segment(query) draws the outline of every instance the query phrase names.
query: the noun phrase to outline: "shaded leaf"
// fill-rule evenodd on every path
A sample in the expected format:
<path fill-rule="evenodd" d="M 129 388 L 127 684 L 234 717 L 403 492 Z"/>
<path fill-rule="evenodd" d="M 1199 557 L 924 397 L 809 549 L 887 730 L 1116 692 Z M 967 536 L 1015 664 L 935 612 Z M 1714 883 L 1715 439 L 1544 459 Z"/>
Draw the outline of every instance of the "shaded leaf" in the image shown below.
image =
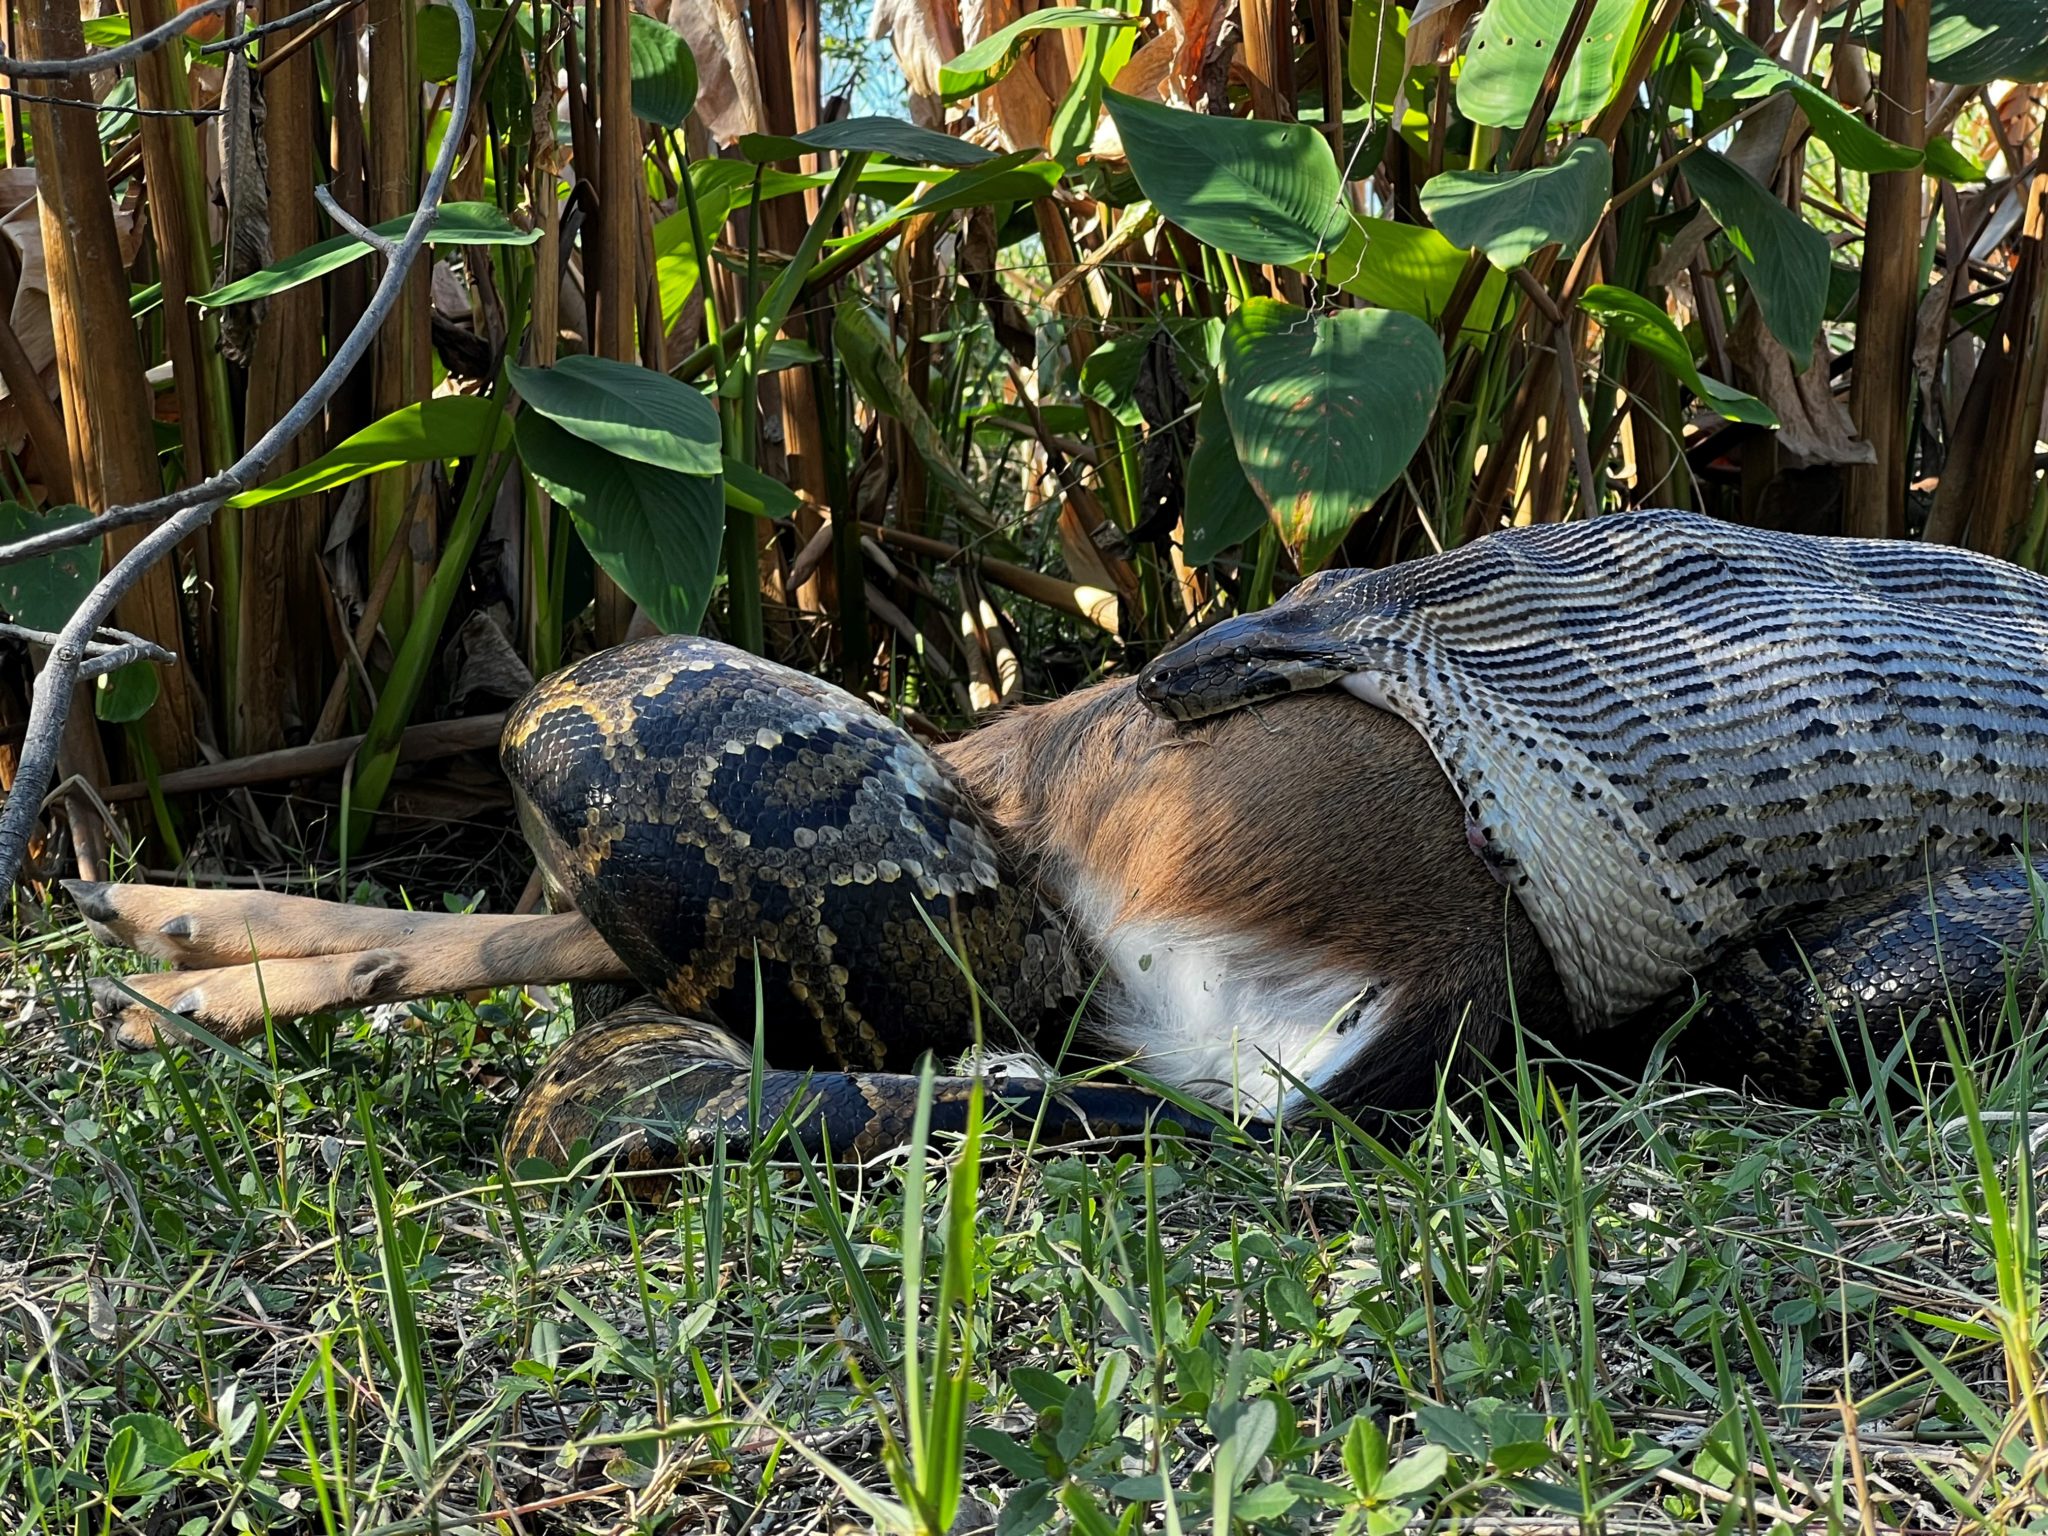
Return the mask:
<path fill-rule="evenodd" d="M 716 409 L 699 391 L 666 374 L 635 365 L 578 353 L 545 368 L 508 367 L 508 376 L 528 406 L 575 436 L 621 457 L 686 475 L 715 476 L 721 472 L 721 425 Z"/>
<path fill-rule="evenodd" d="M 781 518 L 793 515 L 800 506 L 798 496 L 786 486 L 739 460 L 727 456 L 723 462 L 724 500 L 727 507 L 755 516 Z"/>
<path fill-rule="evenodd" d="M 1114 10 L 1098 9 L 1057 8 L 1029 12 L 981 40 L 938 68 L 938 84 L 942 99 L 950 102 L 992 86 L 1015 66 L 1031 36 L 1042 31 L 1094 27 L 1136 27 L 1139 19 Z"/>
<path fill-rule="evenodd" d="M 452 7 L 440 4 L 424 4 L 415 12 L 416 59 L 421 81 L 450 82 L 456 77 L 460 53 L 458 24 Z M 476 33 L 479 65 L 490 52 L 499 27 L 510 13 L 502 6 L 473 6 L 472 11 Z"/>
<path fill-rule="evenodd" d="M 1580 301 L 1580 308 L 1650 356 L 1703 399 L 1714 411 L 1731 420 L 1772 427 L 1778 425 L 1776 415 L 1760 400 L 1701 374 L 1681 331 L 1663 311 L 1631 291 L 1612 285 L 1601 284 L 1590 287 Z"/>
<path fill-rule="evenodd" d="M 248 276 L 205 294 L 193 296 L 189 302 L 208 308 L 219 308 L 277 294 L 306 283 L 369 256 L 373 248 L 349 234 L 313 244 Z M 435 246 L 530 245 L 540 238 L 538 230 L 520 228 L 492 203 L 466 202 L 443 204 L 427 243 Z M 411 220 L 408 215 L 373 226 L 374 232 L 394 240 L 403 236 Z"/>
<path fill-rule="evenodd" d="M 519 454 L 528 471 L 570 514 L 593 559 L 668 633 L 692 633 L 698 627 L 716 579 L 724 524 L 724 496 L 720 477 L 681 473 L 618 456 L 571 434 L 535 410 L 521 413 L 515 430 Z"/>
<path fill-rule="evenodd" d="M 1338 168 L 1322 135 L 1307 125 L 1209 116 L 1107 91 L 1104 98 L 1140 187 L 1161 214 L 1200 240 L 1247 261 L 1288 265 L 1301 263 L 1343 236 L 1345 219 Z"/>
<path fill-rule="evenodd" d="M 1766 323 L 1801 372 L 1808 366 L 1826 307 L 1830 249 L 1826 236 L 1809 225 L 1739 165 L 1709 150 L 1699 150 L 1685 166 L 1688 184 L 1723 228 L 1736 252 L 1738 266 L 1756 296 Z"/>
<path fill-rule="evenodd" d="M 438 396 L 400 408 L 348 438 L 313 461 L 272 482 L 232 497 L 229 506 L 253 507 L 325 490 L 401 465 L 466 457 L 504 446 L 508 425 L 505 413 L 494 400 L 472 396 Z"/>
<path fill-rule="evenodd" d="M 1254 298 L 1231 317 L 1224 336 L 1223 398 L 1245 476 L 1265 501 L 1287 543 L 1301 551 L 1304 571 L 1320 565 L 1368 506 L 1403 470 L 1427 429 L 1444 376 L 1443 351 L 1434 333 L 1418 319 L 1400 312 L 1351 308 L 1317 315 L 1276 300 Z"/>
<path fill-rule="evenodd" d="M 876 116 L 846 118 L 794 135 L 744 134 L 738 144 L 747 161 L 762 163 L 786 160 L 821 151 L 874 153 L 915 164 L 964 167 L 995 158 L 993 150 L 898 119 Z"/>
<path fill-rule="evenodd" d="M 18 625 L 50 632 L 59 631 L 72 618 L 100 575 L 103 541 L 99 540 L 0 568 L 0 608 Z M 16 501 L 0 502 L 0 545 L 86 521 L 92 515 L 81 505 L 61 505 L 40 513 Z"/>
<path fill-rule="evenodd" d="M 1574 0 L 1491 0 L 1476 25 L 1456 87 L 1459 112 L 1477 124 L 1519 128 L 1526 121 L 1574 7 Z M 1612 97 L 1642 22 L 1645 0 L 1596 0 L 1580 44 L 1566 68 L 1550 122 L 1581 121 L 1601 111 Z"/>
<path fill-rule="evenodd" d="M 686 41 L 674 29 L 636 11 L 631 15 L 630 44 L 631 102 L 634 116 L 670 129 L 680 128 L 695 104 L 698 90 L 697 65 Z"/>
<path fill-rule="evenodd" d="M 1203 399 L 1197 414 L 1195 445 L 1188 464 L 1183 515 L 1183 557 L 1191 566 L 1207 563 L 1227 549 L 1250 540 L 1268 521 L 1266 508 L 1244 474 L 1230 430 L 1220 389 L 1212 389 Z"/>
<path fill-rule="evenodd" d="M 147 661 L 135 661 L 95 678 L 95 713 L 100 720 L 114 724 L 125 724 L 139 720 L 154 706 L 160 694 L 160 682 L 155 664 Z"/>
<path fill-rule="evenodd" d="M 1603 210 L 1612 180 L 1612 160 L 1604 144 L 1584 137 L 1571 145 L 1555 164 L 1517 173 L 1444 172 L 1428 181 L 1420 191 L 1421 206 L 1440 232 L 1457 246 L 1482 250 L 1496 267 L 1508 269 L 1522 265 L 1543 248 L 1556 243 L 1567 253 L 1575 251 L 1591 234 Z"/>

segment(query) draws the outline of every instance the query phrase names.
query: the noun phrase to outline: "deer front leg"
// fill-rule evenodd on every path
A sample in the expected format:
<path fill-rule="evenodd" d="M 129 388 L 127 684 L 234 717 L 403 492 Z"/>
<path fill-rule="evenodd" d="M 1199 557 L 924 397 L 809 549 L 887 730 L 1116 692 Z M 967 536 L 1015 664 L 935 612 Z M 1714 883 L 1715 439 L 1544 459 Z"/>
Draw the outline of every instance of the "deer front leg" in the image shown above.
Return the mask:
<path fill-rule="evenodd" d="M 64 885 L 91 930 L 98 938 L 189 970 L 246 964 L 250 961 L 351 954 L 461 934 L 479 920 L 475 915 L 383 909 L 261 891 L 232 891 L 68 880 Z"/>
<path fill-rule="evenodd" d="M 231 1044 L 261 1031 L 265 1016 L 287 1017 L 520 983 L 632 979 L 614 953 L 578 913 L 520 917 L 393 912 L 261 893 L 188 891 L 165 887 L 77 884 L 73 895 L 97 935 L 187 968 L 91 983 L 96 1009 L 117 1043 L 132 1049 L 155 1049 L 167 1024 L 160 1009 L 184 1016 Z"/>

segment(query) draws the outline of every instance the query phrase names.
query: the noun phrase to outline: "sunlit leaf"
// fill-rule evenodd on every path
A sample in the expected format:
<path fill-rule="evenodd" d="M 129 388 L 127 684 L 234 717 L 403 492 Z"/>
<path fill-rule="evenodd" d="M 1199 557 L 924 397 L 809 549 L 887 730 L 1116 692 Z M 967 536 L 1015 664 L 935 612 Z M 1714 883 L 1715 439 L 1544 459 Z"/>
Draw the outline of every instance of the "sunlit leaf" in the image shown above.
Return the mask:
<path fill-rule="evenodd" d="M 1648 355 L 1701 397 L 1714 411 L 1731 420 L 1770 427 L 1778 426 L 1778 418 L 1762 401 L 1701 374 L 1681 331 L 1662 310 L 1628 289 L 1602 284 L 1590 287 L 1580 301 L 1580 308 Z"/>
<path fill-rule="evenodd" d="M 1247 261 L 1293 265 L 1309 258 L 1342 236 L 1345 216 L 1338 169 L 1323 135 L 1306 125 L 1212 116 L 1178 109 L 1108 91 L 1104 99 L 1140 187 L 1161 214 L 1200 240 Z"/>
<path fill-rule="evenodd" d="M 895 118 L 866 116 L 841 119 L 795 135 L 746 134 L 738 141 L 742 153 L 750 162 L 763 163 L 786 160 L 821 151 L 858 152 L 884 155 L 907 163 L 957 167 L 974 165 L 996 157 L 993 150 Z"/>
<path fill-rule="evenodd" d="M 1031 36 L 1042 31 L 1088 27 L 1137 27 L 1139 18 L 1109 9 L 1054 8 L 1029 12 L 990 35 L 939 67 L 938 81 L 942 97 L 949 102 L 988 88 L 1014 68 Z"/>
<path fill-rule="evenodd" d="M 1428 181 L 1420 191 L 1421 205 L 1442 235 L 1458 246 L 1482 250 L 1496 267 L 1508 269 L 1522 265 L 1546 245 L 1559 244 L 1566 253 L 1574 252 L 1589 237 L 1600 217 L 1611 185 L 1612 161 L 1607 148 L 1594 139 L 1577 140 L 1555 164 L 1517 173 L 1444 172 Z"/>
<path fill-rule="evenodd" d="M 511 381 L 529 407 L 573 435 L 621 457 L 686 475 L 715 476 L 721 472 L 721 426 L 716 409 L 698 390 L 666 374 L 635 365 L 577 353 L 546 368 L 509 367 Z"/>
<path fill-rule="evenodd" d="M 1457 108 L 1469 120 L 1485 125 L 1520 128 L 1529 115 L 1573 9 L 1575 0 L 1492 0 L 1482 12 L 1473 33 L 1457 83 Z M 1549 120 L 1553 123 L 1579 121 L 1597 114 L 1612 98 L 1642 22 L 1647 0 L 1596 0 L 1582 39 L 1567 67 Z"/>
<path fill-rule="evenodd" d="M 1738 102 L 1752 100 L 1781 91 L 1792 95 L 1816 133 L 1832 150 L 1844 168 L 1872 173 L 1909 169 L 1921 163 L 1921 152 L 1884 138 L 1813 83 L 1792 72 L 1766 54 L 1717 15 L 1708 12 L 1708 23 L 1727 52 L 1727 64 L 1710 93 Z"/>
<path fill-rule="evenodd" d="M 1286 542 L 1301 551 L 1304 570 L 1319 566 L 1376 497 L 1399 476 L 1423 438 L 1444 378 L 1443 350 L 1433 330 L 1414 317 L 1395 311 L 1352 309 L 1316 314 L 1272 299 L 1254 298 L 1230 318 L 1224 337 L 1223 399 L 1243 471 L 1269 509 Z"/>
<path fill-rule="evenodd" d="M 1444 314 L 1466 265 L 1466 253 L 1436 229 L 1379 218 L 1350 216 L 1344 233 L 1322 262 L 1309 266 L 1332 284 L 1374 306 L 1400 310 L 1432 323 Z M 1500 306 L 1505 280 L 1498 271 L 1488 270 L 1466 319 L 1466 332 L 1482 334 L 1490 330 Z"/>
<path fill-rule="evenodd" d="M 467 457 L 505 445 L 509 425 L 504 411 L 494 400 L 473 396 L 439 396 L 403 407 L 349 437 L 333 449 L 279 479 L 235 496 L 228 505 L 253 507 L 327 490 L 369 475 L 408 464 Z"/>

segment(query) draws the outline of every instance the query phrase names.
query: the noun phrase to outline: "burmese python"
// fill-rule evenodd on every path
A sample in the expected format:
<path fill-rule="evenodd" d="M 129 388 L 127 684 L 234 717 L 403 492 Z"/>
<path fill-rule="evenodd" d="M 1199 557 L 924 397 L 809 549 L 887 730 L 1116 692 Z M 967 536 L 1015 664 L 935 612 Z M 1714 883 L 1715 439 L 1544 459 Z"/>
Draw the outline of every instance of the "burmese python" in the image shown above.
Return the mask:
<path fill-rule="evenodd" d="M 1507 533 L 1387 570 L 1312 577 L 1271 609 L 1222 623 L 1148 667 L 1140 692 L 1157 709 L 1186 720 L 1337 683 L 1417 726 L 1465 801 L 1473 846 L 1513 889 L 1547 943 L 1581 1029 L 1669 1019 L 1698 992 L 1704 1002 L 1686 1037 L 1722 1077 L 1758 1073 L 1791 1097 L 1823 1096 L 1842 1080 L 1828 1023 L 1866 1005 L 1880 1055 L 1915 1011 L 1954 998 L 1976 1016 L 2003 998 L 2006 959 L 2036 932 L 2031 884 L 2012 848 L 2048 795 L 2048 581 L 1947 548 L 1770 535 L 1680 513 L 1644 513 Z M 626 1136 L 628 1163 L 644 1166 L 744 1132 L 750 1080 L 745 1049 L 758 1009 L 778 1067 L 761 1080 L 764 1115 L 816 1103 L 803 1135 L 858 1153 L 902 1140 L 921 1052 L 965 1049 L 976 998 L 1026 1046 L 1058 1045 L 1083 995 L 1091 962 L 1016 870 L 945 769 L 895 726 L 830 685 L 709 641 L 669 636 L 598 655 L 542 682 L 508 719 L 502 756 L 530 839 L 556 898 L 575 902 L 663 1008 L 582 1030 L 541 1070 L 513 1119 L 511 1152 L 557 1155 L 579 1136 Z M 1096 1087 L 1079 1097 L 1006 1089 L 1057 1134 L 1129 1130 L 1161 1107 L 1137 1090 Z M 940 1118 L 958 1120 L 967 1080 L 940 1084 Z M 682 1023 L 676 1013 L 713 1017 L 735 1034 Z"/>
<path fill-rule="evenodd" d="M 579 1139 L 618 1141 L 621 1165 L 638 1170 L 706 1152 L 721 1135 L 736 1152 L 747 1146 L 755 1018 L 775 1058 L 760 1087 L 762 1126 L 802 1109 L 793 1132 L 809 1148 L 864 1155 L 901 1143 L 911 1127 L 921 1055 L 969 1050 L 979 1010 L 988 1042 L 1054 1056 L 1087 982 L 1060 922 L 1017 875 L 974 805 L 910 735 L 835 686 L 711 640 L 668 635 L 602 652 L 542 681 L 508 715 L 500 754 L 551 898 L 575 904 L 651 994 L 652 1006 L 632 1006 L 574 1034 L 529 1084 L 507 1132 L 508 1155 L 559 1158 Z M 1045 1139 L 1130 1133 L 1154 1120 L 1163 1103 L 1130 1087 L 1084 1085 L 1046 1094 L 1036 1082 L 997 1078 L 993 1095 Z M 935 1083 L 933 1127 L 960 1128 L 971 1082 L 952 1076 Z"/>

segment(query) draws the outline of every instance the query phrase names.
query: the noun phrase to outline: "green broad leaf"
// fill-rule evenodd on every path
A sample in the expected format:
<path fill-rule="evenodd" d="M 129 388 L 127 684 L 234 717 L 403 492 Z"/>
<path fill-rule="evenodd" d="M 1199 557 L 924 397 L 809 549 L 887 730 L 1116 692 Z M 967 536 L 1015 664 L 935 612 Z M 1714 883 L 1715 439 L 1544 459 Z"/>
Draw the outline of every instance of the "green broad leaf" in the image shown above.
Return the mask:
<path fill-rule="evenodd" d="M 1381 117 L 1390 115 L 1407 72 L 1406 51 L 1409 12 L 1392 0 L 1354 0 L 1347 49 L 1347 71 L 1352 90 Z"/>
<path fill-rule="evenodd" d="M 57 633 L 73 617 L 100 576 L 103 540 L 95 539 L 91 543 L 65 549 L 31 560 L 0 567 L 0 608 L 19 626 Z M 85 521 L 92 515 L 81 505 L 59 505 L 40 513 L 16 501 L 0 502 L 0 545 Z"/>
<path fill-rule="evenodd" d="M 1448 1455 L 1443 1447 L 1431 1444 L 1405 1456 L 1388 1470 L 1377 1490 L 1379 1497 L 1386 1499 L 1408 1498 L 1423 1493 L 1438 1483 L 1444 1476 L 1448 1467 Z"/>
<path fill-rule="evenodd" d="M 114 1430 L 103 1452 L 104 1483 L 110 1499 L 127 1494 L 130 1484 L 144 1468 L 144 1451 L 134 1426 L 124 1425 Z"/>
<path fill-rule="evenodd" d="M 1829 283 L 1830 247 L 1826 237 L 1803 220 L 1741 166 L 1709 150 L 1700 150 L 1684 165 L 1687 182 L 1723 230 L 1735 250 L 1738 268 L 1757 298 L 1766 325 L 1788 353 L 1796 370 L 1805 371 L 1825 313 Z"/>
<path fill-rule="evenodd" d="M 125 1429 L 135 1432 L 146 1464 L 158 1467 L 172 1467 L 187 1454 L 189 1449 L 181 1433 L 170 1419 L 154 1413 L 133 1412 L 120 1415 L 112 1421 L 111 1428 L 117 1433 Z"/>
<path fill-rule="evenodd" d="M 592 557 L 665 633 L 695 633 L 716 581 L 724 523 L 722 477 L 680 473 L 613 454 L 567 431 L 536 410 L 521 413 L 514 433 L 524 467 L 569 513 Z"/>
<path fill-rule="evenodd" d="M 1028 12 L 939 67 L 939 86 L 942 99 L 951 102 L 989 87 L 1007 75 L 1021 57 L 1027 41 L 1038 32 L 1089 27 L 1136 27 L 1139 19 L 1114 10 L 1063 8 Z"/>
<path fill-rule="evenodd" d="M 1135 400 L 1136 385 L 1149 347 L 1148 333 L 1121 336 L 1098 345 L 1082 365 L 1079 376 L 1080 393 L 1109 410 L 1121 425 L 1135 429 L 1143 427 L 1143 416 Z"/>
<path fill-rule="evenodd" d="M 1377 307 L 1399 310 L 1433 323 L 1445 312 L 1466 264 L 1466 253 L 1436 229 L 1373 217 L 1350 216 L 1346 230 L 1317 272 L 1331 284 Z M 1464 324 L 1466 332 L 1488 332 L 1499 312 L 1507 281 L 1498 271 L 1489 270 Z"/>
<path fill-rule="evenodd" d="M 838 120 L 795 135 L 746 134 L 738 140 L 745 159 L 756 164 L 785 160 L 823 151 L 877 154 L 914 164 L 965 168 L 996 157 L 993 150 L 892 117 L 864 116 Z"/>
<path fill-rule="evenodd" d="M 111 724 L 127 724 L 141 719 L 155 704 L 160 694 L 160 682 L 155 664 L 147 661 L 135 661 L 95 678 L 94 702 L 97 718 Z"/>
<path fill-rule="evenodd" d="M 1204 115 L 1108 91 L 1103 96 L 1141 189 L 1160 213 L 1203 242 L 1250 262 L 1296 266 L 1327 248 L 1343 236 L 1345 216 L 1339 172 L 1326 140 L 1312 126 Z"/>
<path fill-rule="evenodd" d="M 1099 28 L 1088 31 L 1082 39 L 1082 59 L 1056 109 L 1046 136 L 1048 154 L 1070 171 L 1079 171 L 1083 157 L 1092 146 L 1103 112 L 1103 92 L 1128 64 L 1140 34 L 1135 28 Z"/>
<path fill-rule="evenodd" d="M 794 515 L 800 505 L 798 497 L 787 487 L 753 467 L 727 455 L 723 460 L 724 500 L 727 507 L 750 515 L 776 519 Z"/>
<path fill-rule="evenodd" d="M 567 356 L 548 368 L 509 367 L 508 376 L 529 407 L 573 435 L 623 458 L 684 475 L 717 476 L 721 471 L 721 424 L 715 407 L 696 389 L 663 373 L 614 360 L 580 354 Z"/>
<path fill-rule="evenodd" d="M 1926 169 L 1931 174 L 1959 185 L 1987 180 L 1987 168 L 1959 150 L 1949 135 L 1935 135 L 1926 146 L 1923 158 Z"/>
<path fill-rule="evenodd" d="M 1037 151 L 1027 150 L 1004 155 L 984 163 L 958 170 L 932 183 L 922 195 L 895 208 L 880 219 L 826 243 L 835 248 L 870 239 L 877 232 L 914 217 L 997 203 L 1031 201 L 1050 194 L 1064 170 L 1058 161 L 1038 157 Z M 1062 14 L 1054 11 L 1033 14 Z"/>
<path fill-rule="evenodd" d="M 1268 521 L 1267 510 L 1245 475 L 1232 437 L 1220 389 L 1212 389 L 1203 399 L 1197 413 L 1195 444 L 1188 463 L 1183 521 L 1183 556 L 1189 565 L 1202 565 L 1216 558 L 1226 550 L 1249 541 Z"/>
<path fill-rule="evenodd" d="M 1396 311 L 1349 309 L 1318 315 L 1277 300 L 1254 298 L 1229 318 L 1224 337 L 1223 399 L 1244 474 L 1265 502 L 1286 542 L 1299 551 L 1304 572 L 1320 566 L 1374 499 L 1398 477 L 1425 435 L 1444 376 L 1443 350 L 1432 329 L 1414 317 Z"/>
<path fill-rule="evenodd" d="M 444 83 L 452 81 L 457 73 L 460 54 L 459 26 L 453 9 L 446 5 L 424 4 L 415 13 L 416 60 L 421 80 Z M 477 41 L 477 59 L 479 67 L 491 51 L 497 31 L 510 13 L 504 6 L 478 6 L 472 8 Z"/>
<path fill-rule="evenodd" d="M 193 296 L 189 302 L 207 308 L 220 308 L 282 293 L 367 257 L 373 248 L 350 235 L 342 235 L 314 244 L 270 266 L 206 294 Z M 530 245 L 539 239 L 538 229 L 521 229 L 493 204 L 477 202 L 443 204 L 427 242 L 435 246 Z M 410 216 L 390 220 L 373 227 L 375 232 L 395 241 L 403 236 L 410 222 Z"/>
<path fill-rule="evenodd" d="M 2048 27 L 2038 0 L 1931 0 L 1927 59 L 1931 78 L 1942 83 L 1966 86 L 1986 85 L 1996 81 L 2035 82 L 2048 79 Z M 1874 47 L 1882 46 L 1879 14 L 1873 6 L 1864 12 L 1868 43 Z"/>
<path fill-rule="evenodd" d="M 1814 133 L 1826 143 L 1844 168 L 1874 173 L 1911 169 L 1923 161 L 1919 151 L 1884 138 L 1817 86 L 1791 71 L 1763 52 L 1717 14 L 1707 12 L 1708 24 L 1726 51 L 1727 62 L 1710 93 L 1736 101 L 1754 100 L 1781 91 L 1792 95 L 1806 117 Z"/>
<path fill-rule="evenodd" d="M 653 230 L 655 272 L 665 331 L 673 331 L 685 304 L 696 289 L 701 277 L 687 209 L 657 220 Z"/>
<path fill-rule="evenodd" d="M 1438 230 L 1457 246 L 1482 250 L 1494 266 L 1505 270 L 1521 266 L 1543 248 L 1555 244 L 1569 255 L 1591 235 L 1605 206 L 1612 180 L 1612 156 L 1598 140 L 1582 138 L 1571 145 L 1555 164 L 1517 173 L 1442 172 L 1420 190 L 1421 205 Z"/>
<path fill-rule="evenodd" d="M 1459 111 L 1474 123 L 1519 129 L 1528 117 L 1574 7 L 1574 0 L 1494 0 L 1483 9 L 1468 47 L 1455 92 Z M 1581 42 L 1567 67 L 1549 122 L 1573 122 L 1592 117 L 1609 104 L 1628 61 L 1643 19 L 1646 0 L 1596 0 Z"/>
<path fill-rule="evenodd" d="M 635 11 L 631 17 L 630 46 L 631 103 L 634 116 L 672 130 L 680 128 L 695 104 L 699 83 L 696 62 L 685 40 L 670 26 Z"/>
<path fill-rule="evenodd" d="M 1384 1434 L 1368 1414 L 1360 1414 L 1351 1421 L 1342 1446 L 1342 1460 L 1358 1496 L 1370 1499 L 1378 1496 L 1381 1483 L 1389 1468 L 1389 1450 Z"/>
<path fill-rule="evenodd" d="M 1417 1398 L 1411 1405 L 1418 1426 L 1429 1440 L 1476 1463 L 1485 1463 L 1488 1452 L 1488 1436 L 1480 1423 L 1460 1409 Z"/>
<path fill-rule="evenodd" d="M 331 489 L 363 477 L 408 464 L 463 458 L 503 447 L 508 439 L 507 415 L 495 401 L 478 396 L 440 396 L 405 406 L 351 436 L 317 459 L 268 484 L 238 494 L 227 505 L 255 507 Z"/>
<path fill-rule="evenodd" d="M 1683 335 L 1668 315 L 1634 292 L 1612 285 L 1592 285 L 1579 302 L 1582 310 L 1647 354 L 1723 416 L 1734 421 L 1770 427 L 1779 425 L 1775 414 L 1760 400 L 1701 374 Z"/>

